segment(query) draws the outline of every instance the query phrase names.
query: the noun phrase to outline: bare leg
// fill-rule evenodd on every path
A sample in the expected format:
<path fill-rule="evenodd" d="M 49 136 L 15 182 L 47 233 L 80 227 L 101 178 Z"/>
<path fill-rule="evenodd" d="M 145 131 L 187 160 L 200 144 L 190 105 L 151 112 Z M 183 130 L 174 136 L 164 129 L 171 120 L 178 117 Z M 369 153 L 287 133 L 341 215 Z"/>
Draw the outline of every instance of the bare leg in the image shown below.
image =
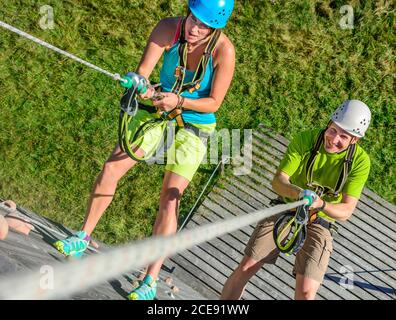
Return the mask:
<path fill-rule="evenodd" d="M 314 300 L 317 292 L 321 284 L 321 283 L 317 281 L 299 274 L 297 274 L 296 277 L 295 299 L 296 300 Z"/>
<path fill-rule="evenodd" d="M 122 151 L 118 145 L 117 145 L 104 165 L 102 170 L 95 182 L 89 201 L 85 219 L 82 230 L 86 232 L 89 236 L 91 234 L 102 215 L 112 201 L 119 179 L 131 168 L 136 164 L 136 161 L 130 158 L 126 153 Z M 143 152 L 139 150 L 138 154 L 139 156 L 143 154 Z"/>
<path fill-rule="evenodd" d="M 264 264 L 262 261 L 257 261 L 245 255 L 241 262 L 231 275 L 227 280 L 223 288 L 220 300 L 239 300 L 241 297 L 250 278 L 256 274 Z"/>
<path fill-rule="evenodd" d="M 160 204 L 159 211 L 157 215 L 153 230 L 153 235 L 170 235 L 175 233 L 177 229 L 177 222 L 178 210 L 181 197 L 185 189 L 189 183 L 187 179 L 170 171 L 166 171 L 165 174 L 160 199 Z M 157 279 L 159 273 L 164 260 L 160 259 L 149 266 L 146 273 L 150 275 L 155 279 Z"/>

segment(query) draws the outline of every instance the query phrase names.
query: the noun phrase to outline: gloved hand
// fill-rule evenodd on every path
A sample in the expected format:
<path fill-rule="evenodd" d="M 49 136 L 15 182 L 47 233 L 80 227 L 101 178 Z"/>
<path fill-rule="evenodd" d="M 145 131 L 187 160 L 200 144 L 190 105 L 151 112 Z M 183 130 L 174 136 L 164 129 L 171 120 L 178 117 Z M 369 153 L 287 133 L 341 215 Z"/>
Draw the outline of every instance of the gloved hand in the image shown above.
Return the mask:
<path fill-rule="evenodd" d="M 144 94 L 147 90 L 149 86 L 149 84 L 148 80 L 144 77 L 136 73 L 132 72 L 128 72 L 124 78 L 122 79 L 127 80 L 126 82 L 122 81 L 121 80 L 121 85 L 126 88 L 128 88 L 135 87 L 140 94 Z"/>
<path fill-rule="evenodd" d="M 311 206 L 313 202 L 317 200 L 318 198 L 317 194 L 314 192 L 308 189 L 304 189 L 306 190 L 302 190 L 299 195 L 299 199 L 306 199 L 310 202 L 306 205 L 308 206 Z"/>

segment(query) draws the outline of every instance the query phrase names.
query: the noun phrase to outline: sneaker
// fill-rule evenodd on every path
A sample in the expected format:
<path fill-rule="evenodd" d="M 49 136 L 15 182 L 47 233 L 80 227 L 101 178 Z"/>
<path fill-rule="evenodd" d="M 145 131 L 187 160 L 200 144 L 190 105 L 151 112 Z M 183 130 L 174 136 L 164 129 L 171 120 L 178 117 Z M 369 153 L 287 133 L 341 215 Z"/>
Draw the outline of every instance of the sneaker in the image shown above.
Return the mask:
<path fill-rule="evenodd" d="M 84 231 L 79 231 L 73 236 L 67 237 L 66 239 L 57 241 L 53 244 L 56 249 L 63 254 L 67 256 L 71 256 L 80 257 L 87 248 L 89 244 L 90 238 Z"/>
<path fill-rule="evenodd" d="M 154 299 L 156 295 L 157 286 L 157 282 L 154 280 L 152 276 L 148 275 L 147 274 L 143 280 L 144 281 L 140 281 L 140 285 L 135 289 L 127 296 L 128 300 L 154 300 Z"/>

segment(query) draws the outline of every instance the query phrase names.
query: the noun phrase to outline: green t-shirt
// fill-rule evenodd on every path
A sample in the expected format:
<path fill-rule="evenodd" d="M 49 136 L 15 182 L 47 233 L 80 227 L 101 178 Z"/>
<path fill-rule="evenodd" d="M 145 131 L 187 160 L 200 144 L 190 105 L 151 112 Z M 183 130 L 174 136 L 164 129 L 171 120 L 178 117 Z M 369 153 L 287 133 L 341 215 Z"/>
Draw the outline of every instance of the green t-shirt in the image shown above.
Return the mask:
<path fill-rule="evenodd" d="M 321 130 L 317 129 L 299 133 L 289 144 L 285 155 L 279 166 L 279 170 L 290 176 L 290 182 L 304 189 L 312 189 L 307 187 L 306 167 L 312 149 Z M 322 144 L 313 167 L 313 182 L 324 187 L 329 187 L 334 190 L 339 176 L 341 172 L 347 151 L 339 153 L 331 154 L 326 152 Z M 352 162 L 351 170 L 341 192 L 359 199 L 370 171 L 370 160 L 366 152 L 358 145 L 357 146 Z M 331 203 L 337 203 L 341 202 L 342 194 L 337 197 L 329 196 L 323 196 L 324 200 Z M 320 211 L 317 215 L 333 220 Z"/>

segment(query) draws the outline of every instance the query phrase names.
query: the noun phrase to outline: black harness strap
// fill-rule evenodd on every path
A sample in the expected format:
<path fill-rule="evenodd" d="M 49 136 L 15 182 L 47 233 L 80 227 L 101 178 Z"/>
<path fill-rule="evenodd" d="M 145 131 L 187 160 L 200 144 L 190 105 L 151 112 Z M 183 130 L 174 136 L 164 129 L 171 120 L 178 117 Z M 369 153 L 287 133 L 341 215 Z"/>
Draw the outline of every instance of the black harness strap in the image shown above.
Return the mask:
<path fill-rule="evenodd" d="M 335 188 L 335 192 L 337 195 L 341 192 L 344 185 L 350 172 L 352 165 L 352 163 L 356 148 L 356 144 L 351 144 L 348 148 L 347 154 L 344 160 L 343 167 L 343 169 L 342 169 Z"/>
<path fill-rule="evenodd" d="M 343 167 L 341 171 L 335 186 L 334 191 L 330 190 L 327 188 L 323 188 L 323 195 L 329 195 L 338 196 L 342 189 L 346 181 L 351 169 L 354 155 L 356 150 L 356 145 L 351 143 L 348 147 L 346 156 L 344 160 Z M 319 153 L 320 148 L 324 141 L 324 135 L 326 129 L 321 131 L 317 138 L 313 148 L 312 148 L 310 156 L 307 162 L 306 171 L 307 187 L 313 187 L 313 169 L 315 162 L 316 158 Z"/>

